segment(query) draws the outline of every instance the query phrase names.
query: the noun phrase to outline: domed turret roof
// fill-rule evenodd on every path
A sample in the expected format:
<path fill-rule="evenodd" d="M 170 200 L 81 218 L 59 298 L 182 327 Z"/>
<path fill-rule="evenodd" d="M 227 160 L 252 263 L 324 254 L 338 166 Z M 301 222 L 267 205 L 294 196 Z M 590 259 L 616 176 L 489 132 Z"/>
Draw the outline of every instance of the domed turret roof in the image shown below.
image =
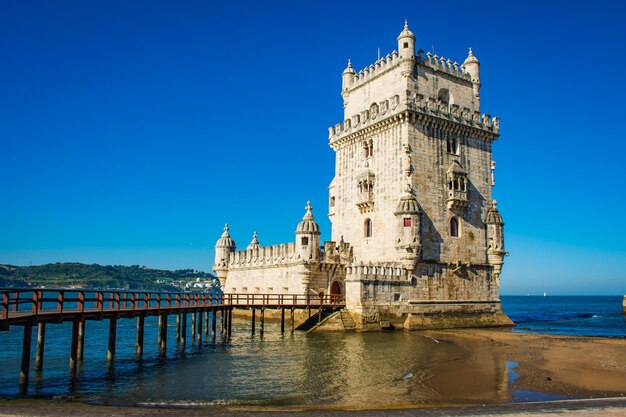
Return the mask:
<path fill-rule="evenodd" d="M 414 40 L 416 39 L 414 34 L 413 33 L 408 27 L 408 20 L 405 19 L 405 23 L 403 31 L 399 34 L 398 39 L 399 40 L 403 38 L 411 38 Z"/>
<path fill-rule="evenodd" d="M 348 59 L 348 62 L 347 66 L 343 72 L 343 74 L 357 74 L 352 66 L 351 61 L 352 60 Z"/>
<path fill-rule="evenodd" d="M 296 234 L 320 234 L 319 225 L 315 221 L 314 217 L 312 214 L 312 208 L 309 200 L 305 209 L 307 210 L 302 220 L 298 225 L 296 230 Z"/>
<path fill-rule="evenodd" d="M 409 192 L 406 192 L 401 198 L 397 206 L 394 214 L 398 215 L 399 214 L 415 214 L 420 213 L 419 203 L 415 197 Z"/>
<path fill-rule="evenodd" d="M 224 231 L 220 238 L 216 243 L 216 247 L 220 247 L 235 248 L 236 246 L 235 242 L 231 237 L 229 233 L 229 228 L 227 223 L 224 227 Z"/>
<path fill-rule="evenodd" d="M 496 207 L 498 201 L 494 200 L 493 199 L 492 206 L 487 213 L 486 224 L 504 225 L 503 219 L 502 218 L 499 212 Z"/>
<path fill-rule="evenodd" d="M 469 64 L 479 64 L 479 61 L 473 54 L 472 48 L 469 48 L 469 52 L 468 57 L 467 57 L 462 65 L 462 67 L 463 67 Z"/>
<path fill-rule="evenodd" d="M 258 239 L 257 233 L 258 232 L 254 231 L 253 236 L 253 238 L 251 242 L 248 246 L 247 249 L 255 249 L 260 247 L 260 245 Z"/>

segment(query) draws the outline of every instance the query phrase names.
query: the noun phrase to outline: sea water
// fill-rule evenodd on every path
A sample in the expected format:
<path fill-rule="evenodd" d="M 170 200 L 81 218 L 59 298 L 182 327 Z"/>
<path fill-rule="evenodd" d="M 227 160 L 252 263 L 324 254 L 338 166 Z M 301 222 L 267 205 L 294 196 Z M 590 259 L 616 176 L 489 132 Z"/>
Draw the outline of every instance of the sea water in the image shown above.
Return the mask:
<path fill-rule="evenodd" d="M 331 333 L 280 333 L 279 323 L 266 323 L 264 336 L 251 335 L 249 320 L 235 320 L 231 340 L 203 335 L 203 342 L 192 342 L 189 328 L 187 347 L 176 344 L 174 317 L 170 317 L 167 351 L 163 353 L 157 349 L 156 318 L 150 316 L 146 321 L 144 356 L 135 356 L 135 320 L 118 319 L 116 359 L 110 365 L 106 360 L 108 321 L 88 321 L 86 325 L 85 356 L 74 378 L 70 378 L 69 363 L 71 324 L 48 324 L 46 328 L 46 349 L 43 373 L 32 371 L 28 396 L 52 398 L 72 398 L 106 404 L 184 406 L 240 405 L 303 406 L 375 406 L 462 403 L 468 402 L 468 389 L 477 384 L 473 381 L 467 386 L 446 383 L 446 375 L 458 379 L 456 371 L 460 366 L 470 375 L 483 375 L 480 390 L 474 393 L 471 400 L 481 402 L 516 401 L 515 389 L 501 390 L 513 383 L 507 364 L 492 360 L 472 361 L 470 352 L 456 344 L 433 338 L 419 332 Z M 518 324 L 514 331 L 596 336 L 622 337 L 626 336 L 626 320 L 621 313 L 621 297 L 512 297 L 502 296 L 503 310 Z M 16 326 L 0 334 L 0 397 L 19 396 L 18 382 L 23 328 Z M 36 336 L 36 326 L 33 330 L 33 343 Z"/>

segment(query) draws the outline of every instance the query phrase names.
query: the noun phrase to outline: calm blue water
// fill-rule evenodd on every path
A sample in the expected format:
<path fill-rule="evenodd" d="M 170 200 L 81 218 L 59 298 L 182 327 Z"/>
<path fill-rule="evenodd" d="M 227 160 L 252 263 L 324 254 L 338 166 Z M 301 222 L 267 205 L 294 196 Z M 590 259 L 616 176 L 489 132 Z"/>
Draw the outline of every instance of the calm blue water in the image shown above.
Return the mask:
<path fill-rule="evenodd" d="M 513 331 L 549 334 L 614 337 L 626 337 L 626 317 L 621 313 L 622 303 L 622 296 L 501 296 L 503 311 L 517 324 Z"/>
<path fill-rule="evenodd" d="M 74 380 L 69 378 L 70 323 L 47 325 L 46 352 L 43 374 L 32 371 L 28 395 L 57 398 L 73 398 L 101 403 L 152 405 L 289 405 L 298 406 L 341 405 L 345 406 L 426 404 L 517 401 L 549 394 L 520 392 L 514 388 L 513 366 L 490 357 L 491 352 L 480 352 L 482 360 L 471 360 L 476 353 L 450 342 L 434 339 L 418 332 L 339 333 L 331 334 L 280 333 L 278 323 L 267 323 L 264 337 L 250 335 L 250 323 L 246 320 L 235 321 L 231 341 L 223 340 L 219 335 L 182 347 L 176 344 L 174 318 L 170 317 L 168 333 L 168 348 L 166 353 L 159 352 L 156 342 L 156 318 L 146 318 L 145 353 L 141 359 L 134 354 L 135 320 L 122 318 L 118 322 L 117 356 L 113 366 L 108 366 L 106 360 L 108 321 L 89 321 L 86 326 L 85 357 Z M 621 297 L 549 297 L 503 296 L 503 309 L 518 325 L 513 331 L 613 337 L 626 337 L 626 319 L 621 313 Z M 22 335 L 22 328 L 17 326 L 0 333 L 0 397 L 19 396 L 18 386 Z M 459 376 L 459 364 L 471 380 L 481 374 L 481 383 L 465 384 Z M 34 328 L 33 335 L 33 369 L 36 334 Z"/>

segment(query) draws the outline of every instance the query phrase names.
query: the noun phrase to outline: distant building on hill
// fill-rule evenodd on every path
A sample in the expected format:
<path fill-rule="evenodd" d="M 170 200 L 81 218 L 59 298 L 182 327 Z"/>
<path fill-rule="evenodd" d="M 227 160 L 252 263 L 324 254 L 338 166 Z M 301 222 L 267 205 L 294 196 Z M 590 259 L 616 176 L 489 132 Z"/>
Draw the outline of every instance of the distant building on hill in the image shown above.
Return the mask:
<path fill-rule="evenodd" d="M 511 324 L 510 320 L 502 313 L 499 301 L 499 279 L 505 255 L 502 220 L 492 196 L 494 162 L 492 158 L 492 145 L 499 135 L 499 119 L 480 112 L 480 63 L 471 50 L 462 65 L 443 57 L 415 49 L 415 37 L 406 24 L 398 39 L 398 49 L 358 72 L 349 63 L 341 75 L 345 119 L 329 129 L 329 145 L 335 152 L 335 176 L 329 187 L 329 216 L 332 223 L 332 241 L 320 243 L 320 229 L 307 202 L 305 214 L 295 231 L 295 242 L 263 247 L 255 234 L 246 249 L 237 251 L 227 225 L 216 245 L 214 269 L 226 293 L 344 294 L 347 308 L 362 331 L 391 325 L 410 329 L 434 327 L 456 327 Z"/>

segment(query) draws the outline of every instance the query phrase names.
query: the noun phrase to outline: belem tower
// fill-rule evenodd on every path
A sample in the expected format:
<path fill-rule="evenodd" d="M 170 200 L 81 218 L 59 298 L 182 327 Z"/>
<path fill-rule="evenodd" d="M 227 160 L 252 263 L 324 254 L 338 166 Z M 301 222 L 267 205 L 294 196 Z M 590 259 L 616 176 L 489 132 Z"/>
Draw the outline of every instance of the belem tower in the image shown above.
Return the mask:
<path fill-rule="evenodd" d="M 345 313 L 350 315 L 358 330 L 373 330 L 388 327 L 411 329 L 507 325 L 513 324 L 502 311 L 499 299 L 499 280 L 505 255 L 502 218 L 492 197 L 495 164 L 492 158 L 492 145 L 499 136 L 499 119 L 480 112 L 480 62 L 471 50 L 463 64 L 415 48 L 415 37 L 406 24 L 397 39 L 398 49 L 357 72 L 349 61 L 341 77 L 345 120 L 329 128 L 329 145 L 335 152 L 335 176 L 329 186 L 328 212 L 332 225 L 332 241 L 320 242 L 320 230 L 309 203 L 295 231 L 295 242 L 263 247 L 255 234 L 245 250 L 238 250 L 226 227 L 215 247 L 214 269 L 225 293 L 296 294 L 345 294 Z"/>

